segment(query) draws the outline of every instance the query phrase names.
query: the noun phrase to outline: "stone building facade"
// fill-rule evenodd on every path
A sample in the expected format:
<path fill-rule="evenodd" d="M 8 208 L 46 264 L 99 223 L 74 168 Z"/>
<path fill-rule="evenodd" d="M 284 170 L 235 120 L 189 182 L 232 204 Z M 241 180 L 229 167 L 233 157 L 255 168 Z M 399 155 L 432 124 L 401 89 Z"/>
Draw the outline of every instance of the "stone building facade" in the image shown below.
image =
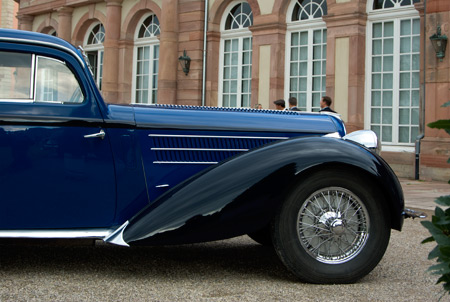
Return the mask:
<path fill-rule="evenodd" d="M 18 9 L 18 5 L 15 1 L 11 0 L 4 0 L 0 1 L 0 27 L 3 28 L 17 28 L 18 24 L 16 17 L 17 11 Z"/>
<path fill-rule="evenodd" d="M 302 111 L 318 111 L 321 96 L 328 95 L 334 100 L 332 107 L 341 114 L 349 132 L 359 129 L 373 129 L 383 141 L 383 156 L 400 176 L 414 178 L 446 180 L 450 178 L 450 165 L 446 162 L 450 155 L 450 138 L 444 131 L 430 129 L 425 125 L 436 120 L 450 118 L 450 109 L 440 106 L 449 100 L 450 82 L 450 57 L 448 49 L 442 61 L 438 59 L 429 39 L 440 26 L 442 34 L 449 35 L 450 1 L 446 0 L 163 0 L 106 0 L 102 1 L 66 0 L 15 0 L 20 6 L 17 16 L 20 29 L 54 34 L 76 45 L 82 45 L 88 54 L 98 84 L 106 101 L 112 103 L 149 103 L 241 107 L 252 107 L 259 102 L 265 108 L 274 108 L 273 100 L 295 96 Z M 191 60 L 189 72 L 185 75 L 179 61 L 185 50 Z"/>

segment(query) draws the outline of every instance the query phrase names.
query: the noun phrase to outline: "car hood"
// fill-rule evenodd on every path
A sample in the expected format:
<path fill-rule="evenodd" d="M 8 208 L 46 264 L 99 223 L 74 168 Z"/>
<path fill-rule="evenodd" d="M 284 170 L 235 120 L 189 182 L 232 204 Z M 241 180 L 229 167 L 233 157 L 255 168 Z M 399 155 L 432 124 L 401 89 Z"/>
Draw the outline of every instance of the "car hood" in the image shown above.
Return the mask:
<path fill-rule="evenodd" d="M 170 129 L 197 130 L 237 131 L 256 132 L 282 132 L 284 133 L 297 132 L 316 134 L 323 134 L 335 132 L 339 132 L 341 136 L 345 135 L 345 129 L 343 123 L 338 117 L 326 114 L 291 111 L 263 110 L 230 108 L 210 107 L 167 105 L 133 105 L 129 106 L 109 105 L 110 118 L 117 122 L 122 122 L 133 123 L 139 128 Z"/>

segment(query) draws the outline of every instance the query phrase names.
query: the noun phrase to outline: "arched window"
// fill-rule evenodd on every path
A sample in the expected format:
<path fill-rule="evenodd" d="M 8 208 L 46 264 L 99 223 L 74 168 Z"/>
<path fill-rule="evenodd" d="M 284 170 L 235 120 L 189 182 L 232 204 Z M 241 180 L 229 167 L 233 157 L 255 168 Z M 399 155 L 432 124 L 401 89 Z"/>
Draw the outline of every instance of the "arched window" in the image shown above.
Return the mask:
<path fill-rule="evenodd" d="M 96 23 L 91 26 L 85 39 L 84 47 L 89 63 L 91 66 L 95 81 L 100 90 L 102 89 L 102 82 L 103 56 L 104 52 L 103 48 L 103 44 L 105 37 L 105 31 L 104 26 L 100 23 Z"/>
<path fill-rule="evenodd" d="M 413 4 L 419 0 L 369 0 L 366 53 L 367 62 L 366 67 L 366 98 L 365 127 L 374 131 L 382 141 L 385 149 L 395 151 L 411 149 L 419 131 L 420 67 L 420 20 L 418 12 L 414 8 Z"/>
<path fill-rule="evenodd" d="M 219 105 L 226 107 L 250 107 L 251 95 L 251 78 L 252 70 L 251 66 L 252 60 L 252 35 L 248 28 L 253 25 L 253 15 L 249 4 L 245 2 L 233 2 L 226 12 L 222 21 L 221 32 L 221 44 L 219 98 Z"/>
<path fill-rule="evenodd" d="M 325 23 L 321 17 L 327 14 L 327 5 L 326 0 L 296 0 L 291 2 L 287 15 L 288 30 L 286 38 L 286 63 L 285 90 L 287 94 L 285 98 L 293 97 L 297 98 L 299 109 L 306 111 L 320 111 L 320 99 L 325 94 L 326 84 L 326 52 L 327 32 Z"/>
<path fill-rule="evenodd" d="M 382 9 L 397 8 L 410 6 L 414 3 L 417 3 L 421 1 L 419 0 L 373 0 L 373 4 L 372 8 L 373 10 Z"/>
<path fill-rule="evenodd" d="M 135 42 L 133 66 L 133 84 L 132 103 L 148 104 L 157 104 L 157 99 L 158 69 L 159 65 L 159 41 L 157 37 L 160 33 L 160 26 L 159 21 L 156 15 L 152 14 L 144 16 L 137 29 L 135 37 Z"/>

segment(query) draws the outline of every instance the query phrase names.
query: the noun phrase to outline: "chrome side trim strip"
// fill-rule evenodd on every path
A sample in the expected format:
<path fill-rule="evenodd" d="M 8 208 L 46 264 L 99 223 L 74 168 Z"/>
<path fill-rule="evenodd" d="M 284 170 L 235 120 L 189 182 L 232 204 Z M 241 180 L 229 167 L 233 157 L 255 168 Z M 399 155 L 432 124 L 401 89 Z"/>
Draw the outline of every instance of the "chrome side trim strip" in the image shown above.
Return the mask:
<path fill-rule="evenodd" d="M 130 247 L 129 246 L 124 240 L 123 237 L 123 232 L 129 223 L 129 221 L 126 221 L 124 224 L 117 229 L 111 234 L 102 240 L 105 242 L 118 245 Z"/>
<path fill-rule="evenodd" d="M 155 134 L 150 134 L 147 136 L 152 137 L 170 137 L 191 138 L 220 138 L 241 139 L 265 139 L 284 140 L 289 139 L 289 137 L 261 137 L 241 136 L 222 136 L 202 135 L 175 135 Z"/>
<path fill-rule="evenodd" d="M 153 161 L 154 164 L 218 164 L 218 162 L 187 162 L 165 161 Z"/>
<path fill-rule="evenodd" d="M 64 239 L 87 238 L 95 238 L 102 239 L 110 235 L 115 230 L 111 229 L 105 229 L 69 229 L 47 230 L 40 229 L 32 230 L 0 230 L 0 238 L 49 238 L 47 239 L 56 238 Z"/>
<path fill-rule="evenodd" d="M 232 151 L 245 152 L 250 150 L 248 149 L 223 149 L 205 148 L 151 148 L 152 151 Z"/>

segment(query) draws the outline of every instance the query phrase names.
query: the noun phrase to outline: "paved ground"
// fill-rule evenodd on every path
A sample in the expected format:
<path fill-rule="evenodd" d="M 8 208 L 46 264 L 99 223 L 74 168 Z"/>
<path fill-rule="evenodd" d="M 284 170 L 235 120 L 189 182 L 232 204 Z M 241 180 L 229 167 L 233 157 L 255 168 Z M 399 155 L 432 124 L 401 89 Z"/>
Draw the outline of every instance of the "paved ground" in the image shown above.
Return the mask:
<path fill-rule="evenodd" d="M 380 264 L 367 276 L 355 284 L 347 285 L 315 285 L 298 282 L 281 264 L 272 249 L 258 245 L 246 236 L 215 242 L 182 246 L 126 248 L 102 244 L 97 246 L 79 245 L 68 246 L 50 245 L 41 241 L 10 245 L 0 242 L 0 301 L 209 301 L 372 301 L 438 301 L 442 293 L 442 285 L 435 285 L 437 278 L 425 271 L 435 262 L 426 259 L 434 245 L 430 243 L 424 245 L 419 243 L 429 235 L 418 219 L 407 219 L 402 232 L 393 231 L 388 249 Z M 434 197 L 450 193 L 448 184 L 402 180 L 408 207 L 428 210 L 435 208 Z M 440 301 L 450 301 L 448 294 Z"/>
<path fill-rule="evenodd" d="M 430 210 L 434 210 L 437 205 L 434 201 L 436 198 L 445 195 L 450 195 L 450 186 L 447 182 L 427 181 L 418 180 L 400 179 L 401 184 L 404 192 L 405 197 L 405 201 L 406 207 L 410 207 L 416 209 Z"/>

